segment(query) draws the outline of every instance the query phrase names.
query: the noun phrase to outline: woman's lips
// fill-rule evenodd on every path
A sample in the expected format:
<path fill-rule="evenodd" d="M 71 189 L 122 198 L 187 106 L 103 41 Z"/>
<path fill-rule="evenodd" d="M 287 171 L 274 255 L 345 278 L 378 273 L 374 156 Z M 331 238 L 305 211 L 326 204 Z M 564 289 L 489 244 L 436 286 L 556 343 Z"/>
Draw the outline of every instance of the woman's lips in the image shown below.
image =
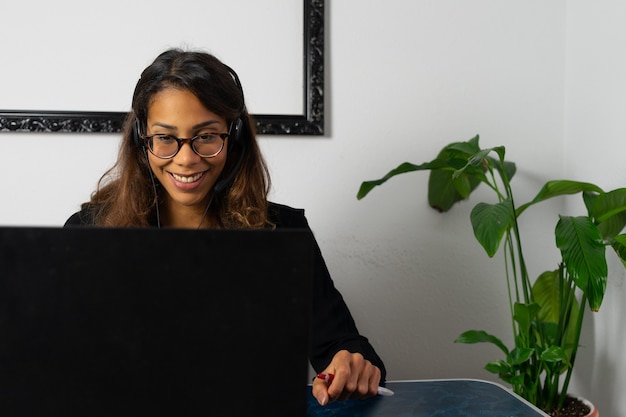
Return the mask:
<path fill-rule="evenodd" d="M 196 173 L 192 175 L 185 175 L 177 174 L 170 172 L 170 176 L 172 179 L 175 186 L 179 189 L 185 191 L 193 190 L 201 184 L 204 177 L 207 171 L 203 171 L 205 172 Z"/>
<path fill-rule="evenodd" d="M 199 180 L 204 174 L 206 172 L 203 172 L 188 176 L 187 176 L 171 173 L 172 177 L 177 181 L 185 183 L 192 183 Z"/>

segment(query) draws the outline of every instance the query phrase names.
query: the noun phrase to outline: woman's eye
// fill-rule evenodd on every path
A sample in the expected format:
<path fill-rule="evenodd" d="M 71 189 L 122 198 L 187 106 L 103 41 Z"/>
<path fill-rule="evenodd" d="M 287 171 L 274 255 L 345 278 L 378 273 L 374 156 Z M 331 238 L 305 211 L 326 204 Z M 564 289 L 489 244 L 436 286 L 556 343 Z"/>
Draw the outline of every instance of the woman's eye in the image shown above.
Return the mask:
<path fill-rule="evenodd" d="M 198 140 L 202 141 L 203 142 L 208 142 L 216 140 L 218 136 L 215 134 L 209 133 L 205 133 L 197 136 Z"/>
<path fill-rule="evenodd" d="M 168 143 L 175 142 L 176 140 L 173 136 L 167 135 L 155 135 L 154 138 L 160 142 L 163 143 Z"/>

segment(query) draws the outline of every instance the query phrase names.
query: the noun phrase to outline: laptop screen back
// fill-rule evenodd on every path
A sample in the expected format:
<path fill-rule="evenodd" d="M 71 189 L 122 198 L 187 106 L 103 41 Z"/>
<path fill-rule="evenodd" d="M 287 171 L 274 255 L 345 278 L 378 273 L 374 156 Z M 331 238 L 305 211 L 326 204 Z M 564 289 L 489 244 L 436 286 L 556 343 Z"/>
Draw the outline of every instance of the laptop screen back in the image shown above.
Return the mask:
<path fill-rule="evenodd" d="M 293 230 L 260 231 L 144 229 L 48 228 L 0 227 L 0 415 L 30 416 L 35 415 L 58 416 L 218 415 L 225 416 L 305 415 L 308 366 L 310 304 L 313 264 L 313 242 L 310 232 Z"/>

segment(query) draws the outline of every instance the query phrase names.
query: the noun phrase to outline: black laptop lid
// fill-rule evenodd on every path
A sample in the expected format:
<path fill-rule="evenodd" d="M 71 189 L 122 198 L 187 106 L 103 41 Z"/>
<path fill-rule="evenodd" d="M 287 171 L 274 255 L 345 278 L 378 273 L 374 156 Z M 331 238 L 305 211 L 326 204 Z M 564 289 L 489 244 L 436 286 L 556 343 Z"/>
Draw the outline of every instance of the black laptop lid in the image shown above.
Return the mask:
<path fill-rule="evenodd" d="M 308 360 L 310 304 L 313 264 L 313 242 L 310 232 L 298 230 L 254 231 L 145 229 L 47 228 L 0 227 L 0 416 L 190 416 L 211 415 L 228 416 L 305 415 Z"/>

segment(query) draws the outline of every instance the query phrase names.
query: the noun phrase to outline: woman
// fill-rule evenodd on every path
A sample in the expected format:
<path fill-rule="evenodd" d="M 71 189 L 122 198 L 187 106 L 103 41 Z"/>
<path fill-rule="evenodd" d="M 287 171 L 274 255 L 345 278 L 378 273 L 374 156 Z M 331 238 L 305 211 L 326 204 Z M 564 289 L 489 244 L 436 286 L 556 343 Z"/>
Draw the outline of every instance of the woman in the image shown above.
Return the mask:
<path fill-rule="evenodd" d="M 134 92 L 132 109 L 124 125 L 123 138 L 116 164 L 104 174 L 90 201 L 83 204 L 80 211 L 69 218 L 65 226 L 139 227 L 144 226 L 190 228 L 309 228 L 303 211 L 268 202 L 267 197 L 270 185 L 269 174 L 256 140 L 253 121 L 246 109 L 242 89 L 236 73 L 213 56 L 207 53 L 170 50 L 163 53 L 143 72 Z M 330 401 L 369 397 L 376 394 L 378 385 L 385 377 L 385 366 L 367 339 L 359 334 L 351 315 L 339 292 L 335 288 L 317 244 L 312 325 L 311 364 L 317 372 L 335 375 L 332 385 L 317 377 L 313 383 L 313 394 L 320 404 L 325 405 Z"/>

